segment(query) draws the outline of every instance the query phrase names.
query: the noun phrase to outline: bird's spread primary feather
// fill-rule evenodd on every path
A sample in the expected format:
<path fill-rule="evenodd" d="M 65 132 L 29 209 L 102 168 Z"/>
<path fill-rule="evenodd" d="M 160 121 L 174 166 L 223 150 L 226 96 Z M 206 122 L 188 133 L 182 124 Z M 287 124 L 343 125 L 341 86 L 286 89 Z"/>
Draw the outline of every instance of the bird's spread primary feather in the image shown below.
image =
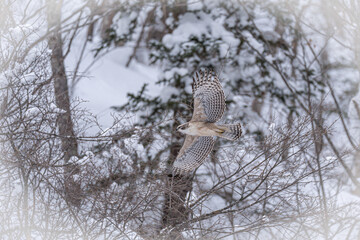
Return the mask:
<path fill-rule="evenodd" d="M 193 88 L 194 108 L 194 112 L 193 117 L 190 121 L 199 121 L 216 122 L 221 119 L 226 107 L 225 102 L 225 96 L 221 85 L 219 79 L 216 74 L 214 77 L 211 70 L 209 73 L 206 70 L 205 72 L 199 71 L 200 75 L 196 72 L 196 77 L 193 78 Z M 202 116 L 204 117 L 197 117 Z"/>

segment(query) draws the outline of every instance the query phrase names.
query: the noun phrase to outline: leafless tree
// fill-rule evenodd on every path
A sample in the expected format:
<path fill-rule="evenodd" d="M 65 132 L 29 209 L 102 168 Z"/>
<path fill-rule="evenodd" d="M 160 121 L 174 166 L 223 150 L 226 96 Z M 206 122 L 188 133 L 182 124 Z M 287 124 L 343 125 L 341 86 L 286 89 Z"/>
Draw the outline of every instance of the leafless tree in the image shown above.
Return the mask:
<path fill-rule="evenodd" d="M 175 176 L 159 166 L 161 161 L 171 166 L 181 146 L 182 136 L 173 131 L 183 116 L 180 108 L 174 109 L 173 115 L 149 126 L 128 124 L 126 119 L 131 113 L 124 112 L 116 116 L 112 127 L 90 136 L 86 131 L 88 125 L 99 126 L 95 119 L 81 107 L 81 103 L 71 98 L 69 87 L 81 79 L 78 70 L 82 60 L 81 56 L 70 73 L 65 68 L 64 59 L 71 50 L 72 42 L 80 29 L 87 29 L 88 37 L 84 43 L 82 55 L 87 44 L 97 34 L 106 39 L 116 14 L 122 10 L 116 2 L 90 1 L 68 13 L 63 12 L 65 1 L 58 0 L 47 4 L 28 1 L 19 14 L 13 6 L 15 1 L 0 2 L 4 14 L 0 16 L 1 47 L 7 46 L 1 53 L 0 124 L 1 163 L 0 168 L 0 235 L 7 239 L 30 239 L 37 237 L 44 239 L 300 239 L 353 239 L 359 236 L 359 203 L 342 204 L 337 197 L 348 185 L 358 194 L 360 183 L 352 167 L 359 153 L 357 139 L 352 132 L 331 78 L 331 71 L 338 68 L 330 64 L 328 44 L 333 39 L 357 54 L 357 48 L 339 40 L 338 36 L 312 29 L 325 36 L 322 47 L 314 47 L 305 30 L 308 25 L 305 18 L 309 5 L 299 9 L 284 8 L 296 22 L 297 30 L 303 33 L 293 38 L 288 57 L 288 69 L 280 62 L 266 56 L 241 32 L 233 32 L 241 42 L 249 47 L 254 55 L 276 74 L 294 99 L 293 105 L 298 107 L 299 111 L 288 111 L 280 121 L 274 122 L 275 109 L 266 117 L 261 110 L 268 99 L 265 93 L 252 101 L 251 106 L 266 134 L 257 138 L 246 134 L 237 144 L 220 140 L 208 161 L 194 173 Z M 161 38 L 173 30 L 167 24 L 166 17 L 180 18 L 188 9 L 187 1 L 160 1 L 148 6 L 144 3 L 137 3 L 136 9 L 149 8 L 143 25 L 138 26 L 139 34 L 126 65 L 130 66 L 135 60 L 140 48 L 157 38 Z M 359 7 L 356 2 L 345 3 L 337 1 L 331 9 L 343 9 L 358 24 L 357 17 L 346 9 Z M 263 32 L 254 24 L 255 32 L 265 39 L 264 43 L 273 57 L 279 50 L 269 43 Z M 315 96 L 312 80 L 324 83 L 327 91 Z M 165 27 L 161 29 L 155 26 L 155 11 L 163 11 L 162 22 Z M 340 125 L 346 148 L 335 140 Z M 281 20 L 276 28 L 280 39 L 285 37 Z M 245 12 L 256 4 L 239 1 Z M 169 121 L 172 127 L 170 135 L 162 129 Z M 300 95 L 296 86 L 300 81 L 306 93 Z M 155 162 L 147 161 L 151 151 L 156 152 Z M 160 144 L 166 141 L 170 142 L 169 148 L 163 149 Z M 360 117 L 359 103 L 353 101 L 354 107 Z M 316 76 L 309 74 L 314 68 L 321 74 Z M 25 25 L 35 21 L 33 29 Z M 234 116 L 238 113 L 229 105 Z M 114 47 L 123 46 L 119 41 Z M 340 14 L 339 19 L 348 19 Z M 299 73 L 299 64 L 304 71 Z M 149 151 L 143 148 L 150 145 Z M 355 32 L 353 38 L 359 37 Z"/>

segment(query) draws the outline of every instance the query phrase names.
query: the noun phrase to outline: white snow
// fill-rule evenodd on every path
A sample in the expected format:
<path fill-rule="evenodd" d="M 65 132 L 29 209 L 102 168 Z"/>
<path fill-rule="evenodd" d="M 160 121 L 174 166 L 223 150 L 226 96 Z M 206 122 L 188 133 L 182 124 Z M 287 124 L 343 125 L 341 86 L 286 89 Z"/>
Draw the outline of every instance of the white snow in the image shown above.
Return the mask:
<path fill-rule="evenodd" d="M 94 58 L 91 49 L 96 46 L 92 46 L 87 49 L 87 52 L 80 67 L 79 73 L 84 76 L 75 87 L 73 98 L 78 97 L 86 102 L 82 105 L 96 116 L 103 127 L 110 127 L 113 122 L 113 118 L 111 114 L 115 112 L 109 107 L 124 105 L 127 101 L 127 93 L 137 93 L 141 88 L 144 83 L 148 83 L 148 93 L 151 95 L 157 95 L 159 91 L 159 87 L 154 84 L 158 81 L 159 69 L 155 67 L 150 67 L 135 61 L 127 68 L 124 66 L 131 54 L 133 49 L 130 47 L 117 48 L 98 60 L 88 69 Z M 78 43 L 74 42 L 74 49 L 66 59 L 66 67 L 67 71 L 72 71 L 80 54 L 80 46 L 83 40 L 78 38 Z"/>

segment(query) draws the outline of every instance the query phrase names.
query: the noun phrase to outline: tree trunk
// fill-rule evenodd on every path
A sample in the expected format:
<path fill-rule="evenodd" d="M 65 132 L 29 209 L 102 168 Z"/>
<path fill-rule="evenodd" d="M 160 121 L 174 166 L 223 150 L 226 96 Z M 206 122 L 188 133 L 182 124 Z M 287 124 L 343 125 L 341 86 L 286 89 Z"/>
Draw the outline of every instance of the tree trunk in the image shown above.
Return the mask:
<path fill-rule="evenodd" d="M 62 1 L 51 1 L 50 2 L 47 6 L 47 12 L 48 28 L 51 33 L 49 36 L 48 41 L 49 48 L 52 50 L 51 61 L 52 74 L 55 96 L 55 100 L 56 106 L 64 111 L 64 113 L 58 113 L 57 124 L 61 141 L 61 145 L 64 156 L 65 167 L 64 168 L 64 179 L 66 199 L 71 203 L 77 205 L 79 204 L 79 185 L 74 182 L 73 175 L 76 170 L 76 166 L 67 164 L 72 156 L 77 156 L 78 152 L 78 146 L 73 127 L 73 124 L 71 116 L 69 92 L 68 87 L 68 83 L 65 70 L 64 62 L 63 49 L 62 51 L 63 44 L 61 36 L 61 11 Z"/>
<path fill-rule="evenodd" d="M 192 175 L 177 175 L 169 174 L 167 178 L 166 184 L 165 199 L 163 211 L 162 224 L 162 229 L 166 228 L 169 230 L 174 226 L 183 222 L 187 220 L 190 212 L 185 203 L 186 197 L 188 193 L 192 190 Z M 173 143 L 170 148 L 170 157 L 169 162 L 170 166 L 172 166 L 181 147 L 179 143 L 182 138 L 178 133 L 174 133 L 174 139 Z M 180 231 L 172 230 L 167 238 L 176 240 L 183 239 Z M 173 128 L 175 132 L 176 127 L 176 123 L 174 121 Z M 178 119 L 176 117 L 176 110 L 174 114 L 174 119 Z"/>

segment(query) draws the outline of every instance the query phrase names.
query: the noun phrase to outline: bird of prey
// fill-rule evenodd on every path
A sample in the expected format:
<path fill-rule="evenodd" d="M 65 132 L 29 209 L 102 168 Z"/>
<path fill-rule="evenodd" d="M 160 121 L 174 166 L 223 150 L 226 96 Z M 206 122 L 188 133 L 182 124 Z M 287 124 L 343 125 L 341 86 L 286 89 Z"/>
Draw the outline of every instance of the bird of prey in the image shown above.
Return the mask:
<path fill-rule="evenodd" d="M 205 71 L 203 72 L 200 70 L 193 79 L 193 86 L 192 84 L 194 106 L 192 119 L 188 122 L 178 126 L 176 130 L 187 135 L 183 145 L 178 154 L 173 166 L 174 172 L 188 172 L 194 170 L 201 165 L 212 150 L 214 146 L 215 141 L 214 137 L 220 137 L 231 140 L 237 140 L 242 134 L 241 126 L 239 123 L 235 124 L 221 124 L 215 123 L 220 120 L 224 112 L 226 106 L 225 101 L 225 96 L 221 85 L 218 76 L 211 71 Z"/>

